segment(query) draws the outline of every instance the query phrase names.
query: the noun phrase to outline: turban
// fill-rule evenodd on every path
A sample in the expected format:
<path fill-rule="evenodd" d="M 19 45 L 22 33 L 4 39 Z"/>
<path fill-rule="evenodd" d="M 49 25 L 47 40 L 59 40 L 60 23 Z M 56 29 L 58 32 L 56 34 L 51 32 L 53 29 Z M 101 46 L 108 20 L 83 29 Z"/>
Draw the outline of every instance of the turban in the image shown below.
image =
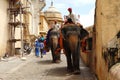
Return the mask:
<path fill-rule="evenodd" d="M 72 8 L 68 8 L 68 11 L 71 12 L 72 12 Z"/>

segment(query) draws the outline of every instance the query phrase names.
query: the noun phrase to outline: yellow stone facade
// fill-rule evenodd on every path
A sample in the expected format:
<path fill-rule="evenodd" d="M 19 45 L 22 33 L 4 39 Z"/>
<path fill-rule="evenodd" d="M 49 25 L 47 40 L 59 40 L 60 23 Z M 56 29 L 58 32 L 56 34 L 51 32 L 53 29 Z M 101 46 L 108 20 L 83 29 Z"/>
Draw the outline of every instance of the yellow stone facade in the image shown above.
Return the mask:
<path fill-rule="evenodd" d="M 22 22 L 23 32 L 23 41 L 27 41 L 31 45 L 33 44 L 30 42 L 34 42 L 35 38 L 34 31 L 35 33 L 34 29 L 35 30 L 33 26 L 33 19 L 32 10 L 33 12 L 31 5 L 32 5 L 31 0 L 5 0 L 0 0 L 0 15 L 1 19 L 0 24 L 1 27 L 0 28 L 1 32 L 0 30 L 0 43 L 2 46 L 0 48 L 0 58 L 4 56 L 6 52 L 7 53 L 9 54 L 7 55 L 14 55 L 16 54 L 15 49 L 17 48 L 21 48 L 21 30 L 20 26 L 21 28 L 20 22 Z M 17 13 L 17 9 L 18 11 L 20 7 L 19 3 L 20 1 L 22 5 L 22 9 L 23 8 L 25 9 L 21 12 L 23 12 L 21 15 L 21 19 L 20 21 L 20 16 L 19 12 L 17 15 L 16 13 L 16 18 L 14 21 L 14 14 L 12 14 L 16 11 Z M 12 1 L 15 3 L 12 6 Z M 10 6 L 9 4 L 10 2 Z"/>
<path fill-rule="evenodd" d="M 48 22 L 49 28 L 53 25 L 56 20 L 58 24 L 62 24 L 63 22 L 62 15 L 59 10 L 58 10 L 54 7 L 52 2 L 51 1 L 51 6 L 45 11 L 44 12 L 46 18 Z"/>
<path fill-rule="evenodd" d="M 94 53 L 96 57 L 96 72 L 99 76 L 97 77 L 101 80 L 107 80 L 108 76 L 108 63 L 107 65 L 103 57 L 103 49 L 107 47 L 108 47 L 108 43 L 113 39 L 120 30 L 120 19 L 119 21 L 120 17 L 120 11 L 119 9 L 120 1 L 116 1 L 118 2 L 111 0 L 97 0 L 96 7 L 96 12 L 95 21 L 96 19 L 95 28 L 95 34 L 96 38 L 94 47 L 95 45 L 96 49 L 95 47 L 95 53 Z"/>
<path fill-rule="evenodd" d="M 92 29 L 93 29 L 92 35 L 94 36 L 92 36 L 93 40 L 92 42 L 93 48 L 92 46 L 92 51 L 91 53 L 82 55 L 82 57 L 85 62 L 86 63 L 90 66 L 92 70 L 96 75 L 99 80 L 120 80 L 119 74 L 120 70 L 118 67 L 120 66 L 120 64 L 117 64 L 115 65 L 111 68 L 109 68 L 109 63 L 108 65 L 109 61 L 108 58 L 105 57 L 105 55 L 104 50 L 108 48 L 113 46 L 114 45 L 115 47 L 115 38 L 117 34 L 120 30 L 120 19 L 119 21 L 120 17 L 120 8 L 119 10 L 120 1 L 108 0 L 96 0 L 95 18 L 95 22 L 94 22 L 95 24 Z M 112 40 L 114 42 L 112 46 L 111 44 Z M 106 55 L 107 57 L 109 56 L 107 55 Z M 110 54 L 109 52 L 108 54 Z"/>
<path fill-rule="evenodd" d="M 8 16 L 7 12 L 8 4 L 8 0 L 0 0 L 0 46 L 1 44 L 0 49 L 0 57 L 4 55 L 6 52 L 8 45 L 7 47 L 8 41 L 8 37 L 9 39 L 8 33 L 9 35 L 8 28 L 9 30 L 8 23 Z"/>
<path fill-rule="evenodd" d="M 43 12 L 40 12 L 40 25 L 39 23 L 40 27 L 39 30 L 40 28 L 39 33 L 41 35 L 47 36 L 46 35 L 49 29 L 48 24 L 48 22 Z"/>

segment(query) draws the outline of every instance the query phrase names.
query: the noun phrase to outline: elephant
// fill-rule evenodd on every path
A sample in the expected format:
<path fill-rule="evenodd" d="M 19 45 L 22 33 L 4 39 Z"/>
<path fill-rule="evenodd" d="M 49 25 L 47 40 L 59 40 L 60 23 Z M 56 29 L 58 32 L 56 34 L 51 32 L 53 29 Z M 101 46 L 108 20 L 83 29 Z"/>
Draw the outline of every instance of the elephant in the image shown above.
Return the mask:
<path fill-rule="evenodd" d="M 52 62 L 55 63 L 59 63 L 61 61 L 60 58 L 60 51 L 59 53 L 55 53 L 56 49 L 59 48 L 59 41 L 58 43 L 59 39 L 59 34 L 60 36 L 58 29 L 57 31 L 54 27 L 50 32 L 49 38 L 49 42 L 52 55 Z"/>
<path fill-rule="evenodd" d="M 67 68 L 68 72 L 73 72 L 75 74 L 80 74 L 80 64 L 79 66 L 80 62 L 80 39 L 85 37 L 87 35 L 81 35 L 84 34 L 85 30 L 84 32 L 82 28 L 81 30 L 81 27 L 78 26 L 74 24 L 75 25 L 71 24 L 68 24 L 70 25 L 65 25 L 61 30 L 63 37 L 63 47 L 65 51 L 67 63 Z"/>

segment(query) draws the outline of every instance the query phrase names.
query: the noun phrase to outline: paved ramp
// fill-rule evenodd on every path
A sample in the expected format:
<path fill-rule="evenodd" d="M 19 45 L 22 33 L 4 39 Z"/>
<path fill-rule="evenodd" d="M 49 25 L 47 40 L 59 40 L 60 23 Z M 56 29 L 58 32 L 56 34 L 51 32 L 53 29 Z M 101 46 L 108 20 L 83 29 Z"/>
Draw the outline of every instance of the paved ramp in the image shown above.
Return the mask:
<path fill-rule="evenodd" d="M 79 75 L 75 75 L 67 72 L 66 67 L 66 58 L 64 54 L 61 54 L 61 58 L 62 62 L 60 63 L 52 63 L 52 60 L 50 52 L 48 53 L 42 58 L 34 56 L 34 52 L 33 55 L 29 56 L 27 56 L 27 60 L 25 61 L 21 61 L 21 60 L 16 58 L 10 61 L 4 62 L 0 62 L 0 66 L 3 68 L 0 68 L 0 71 L 2 71 L 0 74 L 0 80 L 96 80 L 94 75 L 91 71 L 90 73 L 90 69 L 87 67 L 81 62 L 80 64 L 81 74 Z M 2 70 L 4 67 L 4 70 L 8 70 L 5 72 Z M 2 67 L 1 65 L 2 63 Z M 7 66 L 9 67 L 6 67 Z"/>

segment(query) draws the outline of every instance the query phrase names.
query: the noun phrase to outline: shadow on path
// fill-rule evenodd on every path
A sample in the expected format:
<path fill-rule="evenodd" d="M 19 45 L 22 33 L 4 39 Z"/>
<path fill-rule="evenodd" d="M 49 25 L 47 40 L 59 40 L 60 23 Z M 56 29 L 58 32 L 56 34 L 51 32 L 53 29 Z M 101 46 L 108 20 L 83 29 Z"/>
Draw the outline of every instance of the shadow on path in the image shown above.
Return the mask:
<path fill-rule="evenodd" d="M 95 80 L 95 78 L 94 74 L 91 73 L 89 68 L 87 67 L 82 67 L 81 70 L 81 74 L 77 75 L 71 74 L 73 73 L 68 73 L 66 69 L 66 67 L 55 67 L 57 68 L 52 68 L 47 75 L 55 77 L 61 77 L 66 78 L 63 80 Z"/>
<path fill-rule="evenodd" d="M 57 68 L 53 68 L 49 71 L 48 75 L 54 76 L 58 76 L 58 77 L 67 75 L 68 74 L 66 68 L 67 67 L 55 67 Z"/>
<path fill-rule="evenodd" d="M 42 60 L 44 61 L 39 61 L 37 62 L 38 64 L 47 65 L 53 64 L 51 60 Z"/>

